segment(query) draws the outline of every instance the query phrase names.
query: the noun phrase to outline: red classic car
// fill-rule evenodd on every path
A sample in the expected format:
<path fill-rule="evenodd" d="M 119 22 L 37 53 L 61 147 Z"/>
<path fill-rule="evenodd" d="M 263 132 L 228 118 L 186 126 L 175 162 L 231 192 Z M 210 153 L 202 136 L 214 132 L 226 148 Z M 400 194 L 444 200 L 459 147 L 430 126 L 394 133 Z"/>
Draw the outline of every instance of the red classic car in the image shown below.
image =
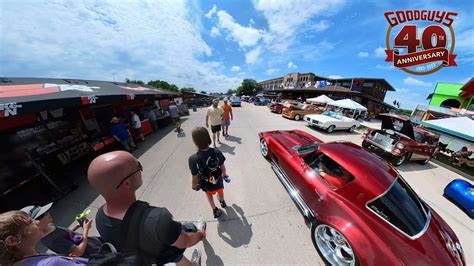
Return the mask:
<path fill-rule="evenodd" d="M 417 161 L 421 164 L 425 164 L 438 153 L 439 149 L 438 142 L 440 136 L 422 129 L 413 126 L 408 116 L 384 113 L 386 114 L 379 114 L 382 118 L 381 130 L 372 129 L 368 129 L 362 137 L 363 139 L 362 146 L 381 156 L 386 158 L 395 166 L 399 166 L 409 160 Z"/>
<path fill-rule="evenodd" d="M 273 102 L 268 106 L 271 112 L 281 114 L 283 109 L 286 107 L 285 104 L 277 102 Z"/>
<path fill-rule="evenodd" d="M 317 250 L 326 263 L 333 265 L 465 265 L 463 250 L 455 233 L 437 213 L 413 191 L 396 169 L 373 154 L 350 142 L 339 142 L 325 143 L 304 131 L 292 130 L 290 131 L 272 131 L 259 133 L 261 154 L 271 162 L 272 168 L 303 214 L 311 223 L 311 237 Z"/>

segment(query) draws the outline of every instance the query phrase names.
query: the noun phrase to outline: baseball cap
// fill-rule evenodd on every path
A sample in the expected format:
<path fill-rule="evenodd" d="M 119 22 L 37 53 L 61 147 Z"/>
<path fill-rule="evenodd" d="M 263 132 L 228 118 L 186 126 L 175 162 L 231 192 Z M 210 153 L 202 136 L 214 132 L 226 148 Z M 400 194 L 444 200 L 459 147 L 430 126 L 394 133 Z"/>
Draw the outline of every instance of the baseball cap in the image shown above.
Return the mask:
<path fill-rule="evenodd" d="M 113 117 L 111 121 L 111 123 L 119 123 L 119 121 L 120 121 L 118 117 Z"/>
<path fill-rule="evenodd" d="M 226 97 L 222 100 L 224 101 L 228 101 L 228 98 Z"/>
<path fill-rule="evenodd" d="M 49 203 L 49 204 L 42 206 L 34 205 L 26 206 L 20 210 L 26 213 L 33 219 L 37 219 L 44 214 L 49 211 L 53 204 L 54 203 Z"/>

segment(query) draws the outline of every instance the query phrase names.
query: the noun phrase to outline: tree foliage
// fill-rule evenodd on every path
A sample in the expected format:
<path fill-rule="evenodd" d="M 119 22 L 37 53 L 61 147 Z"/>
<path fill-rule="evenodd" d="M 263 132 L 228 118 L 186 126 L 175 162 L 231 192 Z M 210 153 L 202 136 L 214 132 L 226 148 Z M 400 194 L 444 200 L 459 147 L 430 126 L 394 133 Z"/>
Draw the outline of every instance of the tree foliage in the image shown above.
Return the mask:
<path fill-rule="evenodd" d="M 131 80 L 127 78 L 126 78 L 125 82 L 128 83 L 141 85 L 145 85 L 145 83 L 143 81 L 139 80 Z"/>
<path fill-rule="evenodd" d="M 241 82 L 243 83 L 237 88 L 237 92 L 236 90 L 238 96 L 245 95 L 253 96 L 257 94 L 263 90 L 263 88 L 255 80 L 251 79 L 245 79 Z"/>
<path fill-rule="evenodd" d="M 156 88 L 160 88 L 166 90 L 175 92 L 179 92 L 179 88 L 174 84 L 169 84 L 168 82 L 160 80 L 152 80 L 147 83 L 147 84 Z"/>
<path fill-rule="evenodd" d="M 184 87 L 180 89 L 180 92 L 192 92 L 192 93 L 196 92 L 194 88 L 190 87 L 186 88 L 188 87 Z"/>
<path fill-rule="evenodd" d="M 205 91 L 200 91 L 201 94 L 207 94 L 207 92 Z"/>

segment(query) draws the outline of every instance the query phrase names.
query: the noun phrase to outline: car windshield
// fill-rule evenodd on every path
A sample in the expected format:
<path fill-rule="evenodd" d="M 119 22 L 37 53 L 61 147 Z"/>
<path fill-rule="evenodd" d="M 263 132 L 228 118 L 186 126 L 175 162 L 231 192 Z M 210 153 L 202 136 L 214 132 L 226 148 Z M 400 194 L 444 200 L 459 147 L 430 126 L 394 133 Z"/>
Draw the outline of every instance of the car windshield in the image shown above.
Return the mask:
<path fill-rule="evenodd" d="M 332 111 L 326 111 L 321 114 L 327 116 L 334 118 L 338 120 L 341 120 L 342 119 L 342 115 Z"/>
<path fill-rule="evenodd" d="M 425 205 L 403 179 L 399 176 L 388 190 L 383 194 L 377 198 L 367 203 L 368 209 L 400 231 L 409 237 L 413 237 L 423 230 L 429 218 L 429 211 Z"/>

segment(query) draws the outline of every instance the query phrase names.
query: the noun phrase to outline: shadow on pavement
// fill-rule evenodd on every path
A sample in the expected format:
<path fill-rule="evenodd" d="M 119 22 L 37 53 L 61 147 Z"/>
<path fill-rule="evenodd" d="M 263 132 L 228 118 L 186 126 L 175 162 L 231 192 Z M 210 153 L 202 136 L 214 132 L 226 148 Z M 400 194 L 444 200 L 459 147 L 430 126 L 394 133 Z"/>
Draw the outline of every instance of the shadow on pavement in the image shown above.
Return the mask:
<path fill-rule="evenodd" d="M 249 244 L 253 234 L 252 229 L 252 225 L 248 223 L 248 221 L 244 214 L 242 208 L 235 204 L 232 204 L 232 206 L 228 206 L 223 213 L 221 217 L 218 221 L 218 235 L 228 244 L 233 248 L 237 248 L 241 246 L 246 246 Z"/>
<path fill-rule="evenodd" d="M 230 146 L 226 144 L 222 143 L 218 146 L 218 150 L 219 150 L 223 153 L 228 153 L 232 155 L 235 155 L 234 149 L 235 151 L 235 146 Z"/>
<path fill-rule="evenodd" d="M 224 264 L 221 258 L 215 254 L 215 252 L 213 248 L 210 244 L 207 239 L 205 239 L 203 240 L 204 252 L 205 252 L 207 257 L 205 266 L 206 265 L 212 265 L 219 266 L 223 266 Z"/>
<path fill-rule="evenodd" d="M 241 143 L 241 138 L 239 137 L 234 136 L 230 135 L 229 136 L 225 138 L 225 140 L 233 142 L 238 142 L 236 143 L 241 144 L 242 142 Z"/>
<path fill-rule="evenodd" d="M 406 162 L 402 165 L 396 168 L 405 172 L 415 172 L 427 170 L 435 169 L 439 167 L 440 166 L 436 166 L 434 163 L 430 162 L 425 165 L 422 165 L 415 161 L 410 161 Z"/>

